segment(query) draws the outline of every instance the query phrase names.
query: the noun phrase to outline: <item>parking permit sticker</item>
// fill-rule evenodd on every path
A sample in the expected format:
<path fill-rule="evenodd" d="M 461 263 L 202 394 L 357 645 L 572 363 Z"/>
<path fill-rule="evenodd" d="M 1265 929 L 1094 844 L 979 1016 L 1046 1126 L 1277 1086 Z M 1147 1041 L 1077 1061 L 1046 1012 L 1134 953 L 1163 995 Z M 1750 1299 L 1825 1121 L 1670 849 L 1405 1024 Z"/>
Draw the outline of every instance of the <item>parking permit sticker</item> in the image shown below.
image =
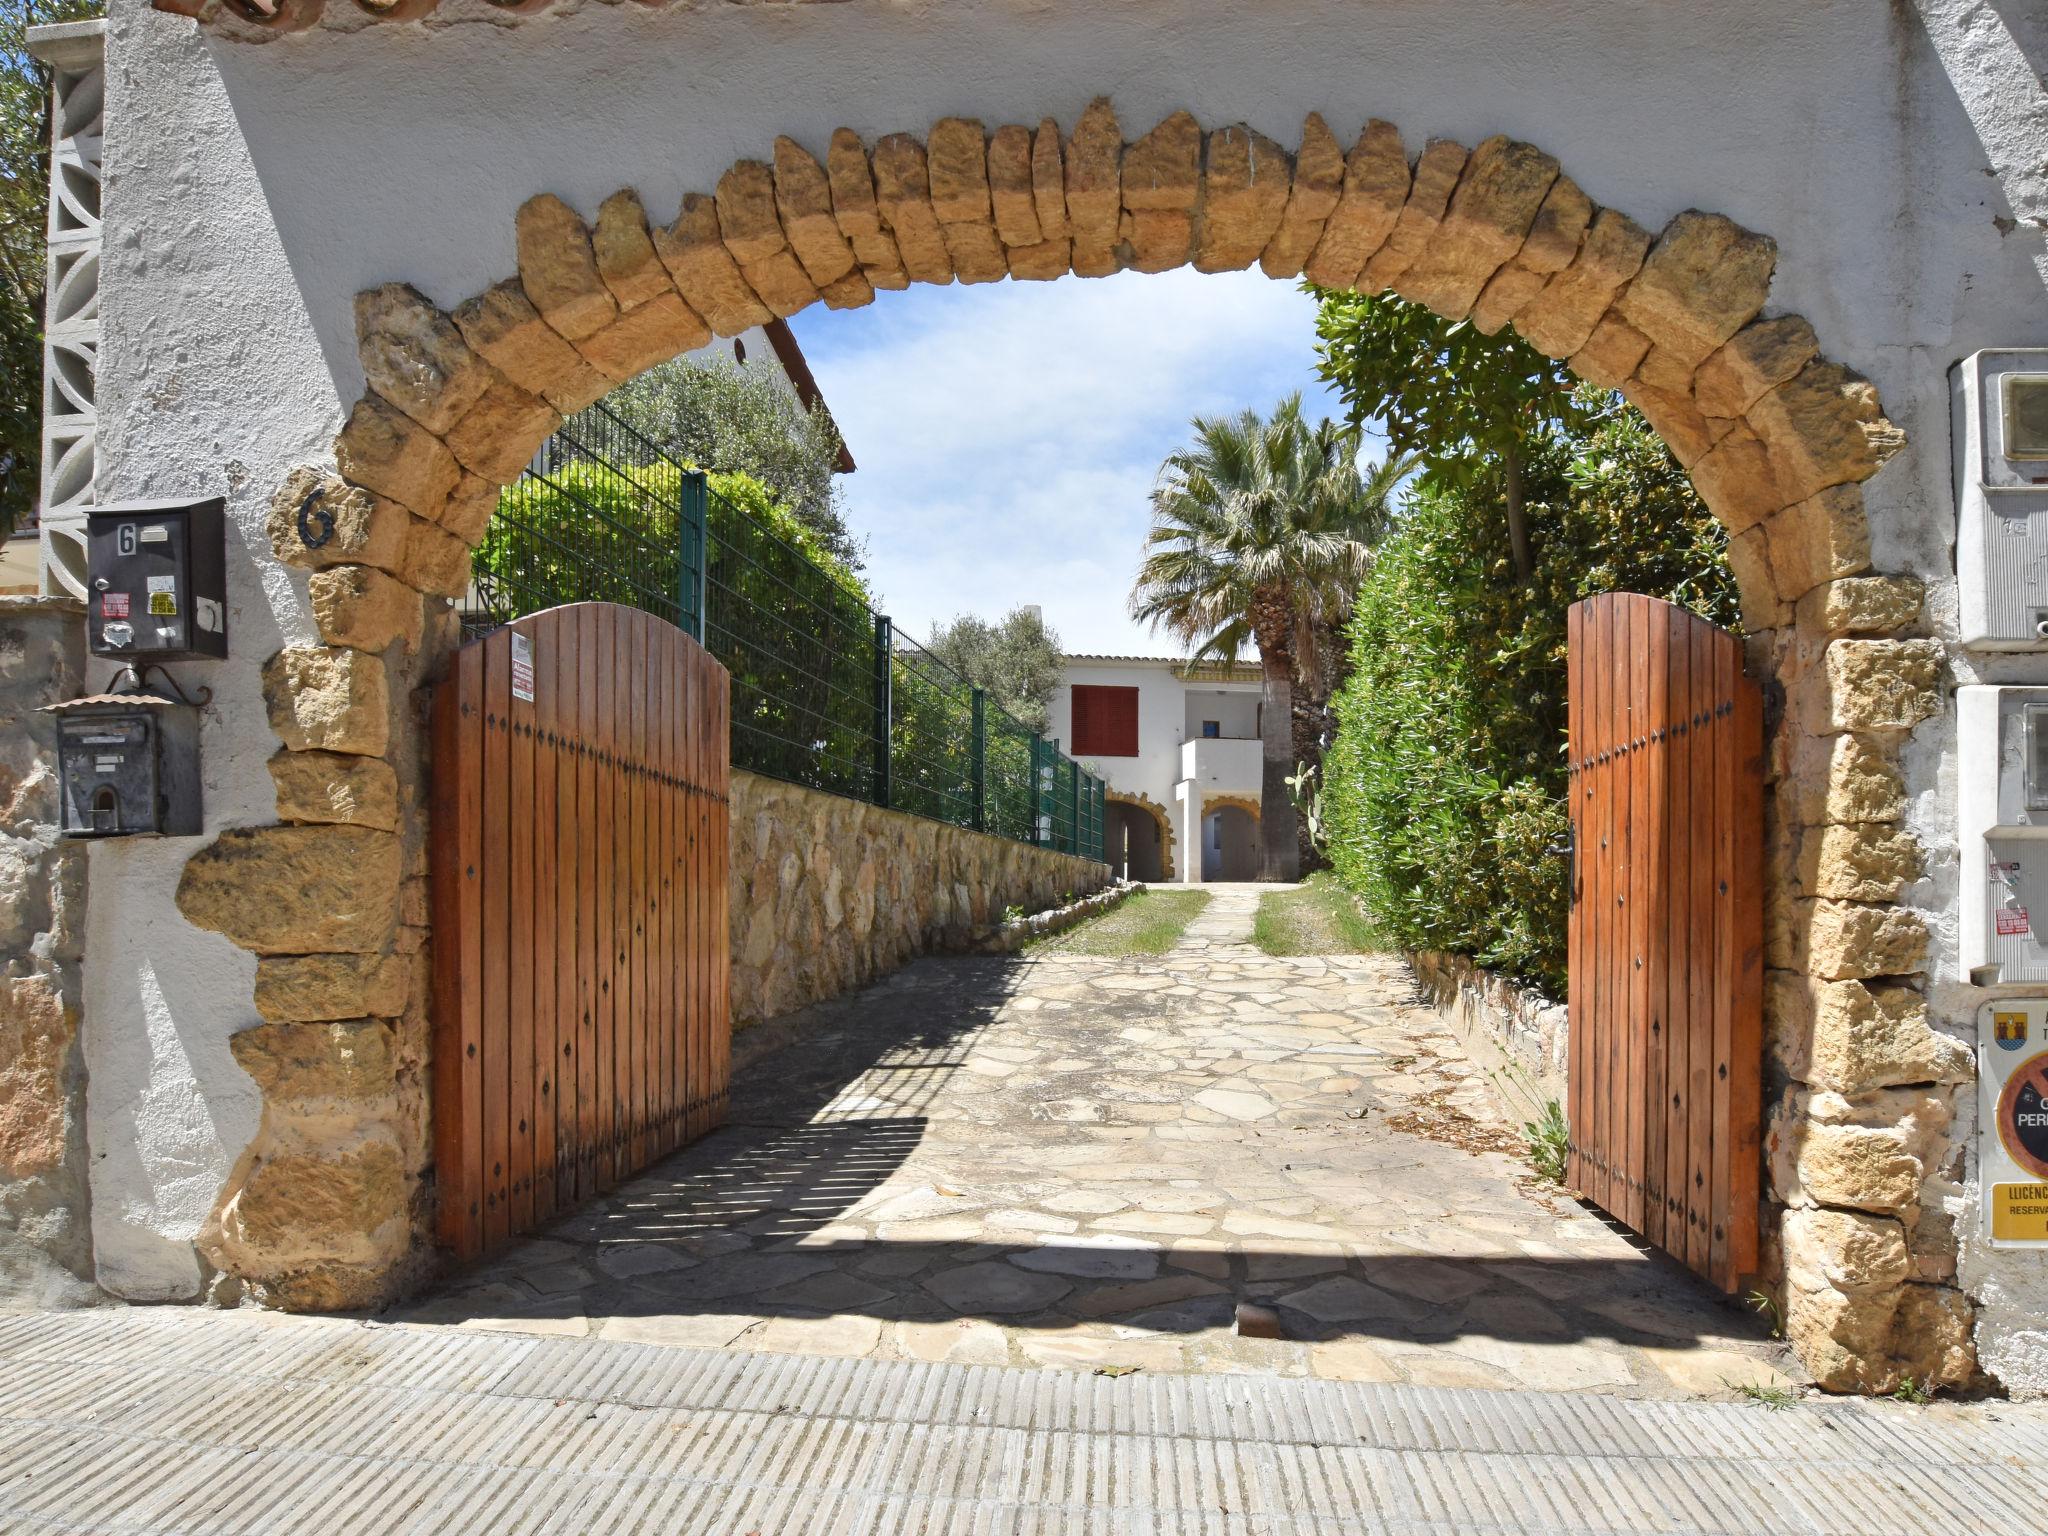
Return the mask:
<path fill-rule="evenodd" d="M 1998 1241 L 2048 1242 L 2048 1183 L 2000 1183 L 1992 1185 L 1991 1198 L 1992 1236 Z"/>
<path fill-rule="evenodd" d="M 2001 907 L 1996 912 L 1996 933 L 2000 936 L 2026 936 L 2030 934 L 2030 923 L 2028 911 L 2025 907 Z"/>
<path fill-rule="evenodd" d="M 531 638 L 525 634 L 514 632 L 511 642 L 511 683 L 513 698 L 532 703 L 535 698 L 535 681 Z"/>
<path fill-rule="evenodd" d="M 174 616 L 178 613 L 175 590 L 175 577 L 165 575 L 147 577 L 149 615 L 157 617 Z"/>
<path fill-rule="evenodd" d="M 109 592 L 101 594 L 101 609 L 102 617 L 108 619 L 125 619 L 130 617 L 130 594 L 123 592 Z"/>

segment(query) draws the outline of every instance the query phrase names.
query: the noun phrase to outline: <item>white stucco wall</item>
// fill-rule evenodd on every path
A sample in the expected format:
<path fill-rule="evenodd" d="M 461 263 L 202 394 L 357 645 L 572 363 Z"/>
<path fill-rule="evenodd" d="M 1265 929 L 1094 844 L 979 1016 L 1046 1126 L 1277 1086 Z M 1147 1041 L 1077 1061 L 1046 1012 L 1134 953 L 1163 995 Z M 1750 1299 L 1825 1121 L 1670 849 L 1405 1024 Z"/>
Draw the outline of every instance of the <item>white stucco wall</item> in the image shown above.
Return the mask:
<path fill-rule="evenodd" d="M 2048 345 L 2047 17 L 2035 0 L 1724 0 L 1617 8 L 1598 0 L 1383 0 L 1367 8 L 1341 1 L 857 0 L 822 6 L 568 7 L 514 24 L 476 0 L 451 0 L 437 16 L 486 22 L 319 31 L 253 47 L 205 38 L 188 22 L 114 0 L 109 42 L 108 227 L 102 294 L 100 498 L 227 491 L 246 549 L 259 552 L 262 503 L 292 463 L 322 456 L 362 381 L 352 348 L 350 296 L 363 286 L 408 279 L 446 307 L 513 271 L 513 211 L 535 191 L 556 191 L 590 216 L 607 193 L 633 183 L 659 218 L 741 156 L 765 156 L 779 131 L 820 150 L 841 123 L 873 135 L 963 113 L 997 121 L 1073 120 L 1089 97 L 1108 91 L 1133 130 L 1185 105 L 1213 124 L 1241 120 L 1290 144 L 1313 108 L 1346 140 L 1369 114 L 1394 120 L 1409 141 L 1509 132 L 1551 150 L 1592 197 L 1653 227 L 1686 206 L 1708 207 L 1776 237 L 1781 253 L 1772 307 L 1806 315 L 1831 356 L 1871 376 L 1910 448 L 1866 488 L 1878 567 L 1934 577 L 1937 632 L 1953 634 L 1945 373 L 1982 346 Z M 88 973 L 98 1236 L 110 1288 L 128 1295 L 187 1295 L 198 1282 L 187 1243 L 194 1215 L 253 1131 L 253 1094 L 226 1056 L 226 1036 L 250 1019 L 248 958 L 183 924 L 170 900 L 185 844 L 95 850 Z M 256 668 L 282 643 L 310 638 L 301 580 L 241 552 L 233 563 L 232 661 L 199 672 L 217 691 L 206 740 L 210 829 L 272 815 Z M 1981 1251 L 1957 1188 L 1966 1282 L 1985 1305 L 1984 1362 L 2014 1388 L 2048 1390 L 2048 1255 Z M 1934 868 L 1909 897 L 1935 917 L 1934 1000 L 1947 1023 L 1968 1030 L 1978 998 L 1954 974 L 1951 719 L 1924 726 L 1910 754 L 1915 826 Z M 2042 677 L 2043 663 L 1957 661 L 1959 677 Z"/>
<path fill-rule="evenodd" d="M 1198 732 L 1200 719 L 1218 717 L 1206 707 L 1199 713 L 1188 704 L 1189 688 L 1198 688 L 1212 699 L 1217 691 L 1247 700 L 1254 720 L 1259 692 L 1258 684 L 1185 683 L 1175 670 L 1181 664 L 1171 661 L 1099 661 L 1069 657 L 1066 677 L 1050 701 L 1048 734 L 1072 753 L 1072 685 L 1138 688 L 1138 756 L 1134 758 L 1080 754 L 1082 761 L 1114 790 L 1146 796 L 1175 817 L 1175 839 L 1180 837 L 1174 790 L 1182 775 L 1182 742 L 1188 738 L 1191 721 Z M 1227 787 L 1257 793 L 1256 772 L 1248 785 Z"/>

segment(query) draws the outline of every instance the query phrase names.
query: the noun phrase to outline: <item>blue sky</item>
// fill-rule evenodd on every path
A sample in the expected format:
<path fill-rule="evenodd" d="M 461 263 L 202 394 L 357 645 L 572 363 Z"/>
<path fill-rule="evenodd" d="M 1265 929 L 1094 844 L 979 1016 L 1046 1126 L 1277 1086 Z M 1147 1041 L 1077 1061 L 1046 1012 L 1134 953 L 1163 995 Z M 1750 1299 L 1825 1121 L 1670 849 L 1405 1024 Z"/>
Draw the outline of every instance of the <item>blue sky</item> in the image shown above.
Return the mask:
<path fill-rule="evenodd" d="M 807 310 L 791 323 L 859 467 L 843 480 L 852 526 L 869 541 L 869 578 L 898 625 L 922 640 L 934 624 L 966 611 L 994 618 L 1022 603 L 1037 603 L 1070 651 L 1172 654 L 1178 647 L 1127 618 L 1126 601 L 1148 519 L 1148 493 L 1163 455 L 1185 440 L 1191 415 L 1270 407 L 1293 389 L 1304 390 L 1311 413 L 1337 415 L 1338 404 L 1313 377 L 1314 304 L 1294 286 L 1253 272 L 1207 276 L 1185 269 L 1165 274 L 972 286 L 915 286 L 856 311 Z"/>

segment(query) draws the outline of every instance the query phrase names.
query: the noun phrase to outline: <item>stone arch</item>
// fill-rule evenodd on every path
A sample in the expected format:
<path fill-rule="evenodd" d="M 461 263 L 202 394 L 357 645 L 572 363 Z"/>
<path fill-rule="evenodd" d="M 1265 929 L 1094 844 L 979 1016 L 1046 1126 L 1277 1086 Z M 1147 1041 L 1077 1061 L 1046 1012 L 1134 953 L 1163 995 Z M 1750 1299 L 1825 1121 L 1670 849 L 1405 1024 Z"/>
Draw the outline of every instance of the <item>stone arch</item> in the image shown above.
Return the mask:
<path fill-rule="evenodd" d="M 459 593 L 498 494 L 560 420 L 656 362 L 815 303 L 852 308 L 912 282 L 1035 280 L 1192 266 L 1397 294 L 1493 332 L 1503 326 L 1643 410 L 1729 533 L 1753 662 L 1780 690 L 1770 749 L 1769 1028 L 1792 1086 L 1775 1110 L 1776 1192 L 1788 1202 L 1786 1320 L 1824 1386 L 1880 1386 L 1898 1376 L 1905 1316 L 1968 1326 L 1960 1293 L 1888 1281 L 1848 1294 L 1836 1280 L 1861 1211 L 1900 1208 L 1841 1182 L 1844 1136 L 1868 1137 L 1832 1100 L 1897 1082 L 1859 1064 L 1854 1041 L 1872 1018 L 1912 1037 L 1900 1050 L 1938 1055 L 1919 992 L 1926 924 L 1897 898 L 1920 870 L 1895 757 L 1906 732 L 1941 709 L 1939 644 L 1920 637 L 1920 582 L 1873 572 L 1860 486 L 1901 444 L 1867 380 L 1821 356 L 1814 330 L 1796 314 L 1764 315 L 1777 253 L 1770 237 L 1690 209 L 1653 234 L 1617 210 L 1597 207 L 1542 149 L 1502 137 L 1409 149 L 1393 124 L 1372 121 L 1348 150 L 1311 114 L 1293 151 L 1240 124 L 1211 129 L 1179 111 L 1128 143 L 1108 100 L 1096 100 L 1074 124 L 985 126 L 959 117 L 869 143 L 842 128 L 820 157 L 786 137 L 655 223 L 630 187 L 604 200 L 593 223 L 545 191 L 517 212 L 517 272 L 445 313 L 401 283 L 357 297 L 359 352 L 368 384 L 334 448 L 337 471 L 302 469 L 278 494 L 270 530 L 279 559 L 306 568 L 321 645 L 285 650 L 265 668 L 281 826 L 230 831 L 188 864 L 179 897 L 187 916 L 257 951 L 261 998 L 324 996 L 318 1018 L 423 1019 L 425 917 L 417 720 L 393 695 L 391 648 L 404 647 L 400 688 L 455 639 L 444 600 Z M 372 1299 L 403 1281 L 413 1253 L 392 1244 L 319 1265 L 318 1298 Z M 293 1120 L 282 1087 L 267 1102 L 265 1135 L 341 1167 L 361 1149 L 329 1144 L 317 1114 Z M 405 1177 L 377 1182 L 377 1214 L 417 1219 L 420 1138 L 398 1137 Z M 222 1243 L 219 1262 L 275 1300 L 294 1300 L 282 1264 Z M 319 0 L 283 0 L 277 25 L 311 21 Z M 327 1025 L 286 1054 L 344 1050 Z M 309 507 L 331 530 L 316 549 L 299 532 Z M 283 869 L 319 867 L 317 888 Z"/>
<path fill-rule="evenodd" d="M 1254 823 L 1260 820 L 1261 808 L 1259 799 L 1254 796 L 1227 794 L 1202 797 L 1203 814 L 1218 810 L 1234 808 L 1245 812 Z"/>
<path fill-rule="evenodd" d="M 1160 853 L 1162 870 L 1170 873 L 1177 867 L 1174 860 L 1174 833 L 1171 818 L 1166 808 L 1141 791 L 1129 792 L 1113 789 L 1105 789 L 1105 802 L 1135 807 L 1145 813 L 1157 826 L 1160 837 Z"/>

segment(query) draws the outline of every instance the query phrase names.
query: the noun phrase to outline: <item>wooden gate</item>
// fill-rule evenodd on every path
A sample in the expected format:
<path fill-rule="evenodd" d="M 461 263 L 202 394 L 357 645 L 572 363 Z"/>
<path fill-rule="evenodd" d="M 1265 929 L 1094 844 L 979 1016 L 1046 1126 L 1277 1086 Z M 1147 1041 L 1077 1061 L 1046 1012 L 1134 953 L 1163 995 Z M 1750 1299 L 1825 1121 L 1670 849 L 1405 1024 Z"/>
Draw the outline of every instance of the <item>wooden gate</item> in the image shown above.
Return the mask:
<path fill-rule="evenodd" d="M 1763 731 L 1760 689 L 1744 672 L 1741 644 L 1733 635 L 1670 603 L 1636 594 L 1611 594 L 1576 603 L 1569 612 L 1569 741 L 1573 862 L 1568 964 L 1570 983 L 1568 1184 L 1726 1292 L 1757 1268 L 1761 1093 Z"/>
<path fill-rule="evenodd" d="M 729 1080 L 728 937 L 728 673 L 675 626 L 634 609 L 592 602 L 528 616 L 465 647 L 434 696 L 431 845 L 435 972 L 433 1035 L 434 1127 L 440 1238 L 459 1255 L 471 1257 L 574 1206 L 721 1123 Z"/>

